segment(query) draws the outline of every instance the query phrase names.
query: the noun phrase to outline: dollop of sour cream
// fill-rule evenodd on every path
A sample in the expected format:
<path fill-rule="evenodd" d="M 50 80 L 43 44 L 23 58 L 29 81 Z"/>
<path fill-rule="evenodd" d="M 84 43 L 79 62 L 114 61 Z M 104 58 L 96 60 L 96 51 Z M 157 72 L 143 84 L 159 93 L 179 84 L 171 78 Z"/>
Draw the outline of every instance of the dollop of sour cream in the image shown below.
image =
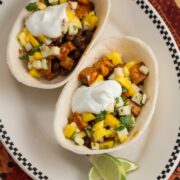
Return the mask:
<path fill-rule="evenodd" d="M 68 21 L 67 12 L 67 8 L 68 4 L 66 3 L 62 3 L 64 4 L 54 6 L 50 6 L 43 10 L 37 11 L 32 14 L 26 21 L 26 23 L 25 23 L 28 30 L 35 36 L 44 35 L 50 38 L 56 38 L 60 36 L 61 36 L 63 27 L 62 26 L 62 25 L 64 21 Z"/>
<path fill-rule="evenodd" d="M 108 81 L 103 81 L 95 85 L 89 87 L 83 86 L 77 89 L 73 96 L 72 101 L 72 111 L 75 112 L 83 113 L 86 112 L 90 112 L 95 114 L 99 114 L 102 111 L 106 110 L 113 102 L 113 105 L 116 97 L 120 97 L 122 93 L 122 88 L 120 84 L 116 81 L 114 80 L 106 80 Z"/>

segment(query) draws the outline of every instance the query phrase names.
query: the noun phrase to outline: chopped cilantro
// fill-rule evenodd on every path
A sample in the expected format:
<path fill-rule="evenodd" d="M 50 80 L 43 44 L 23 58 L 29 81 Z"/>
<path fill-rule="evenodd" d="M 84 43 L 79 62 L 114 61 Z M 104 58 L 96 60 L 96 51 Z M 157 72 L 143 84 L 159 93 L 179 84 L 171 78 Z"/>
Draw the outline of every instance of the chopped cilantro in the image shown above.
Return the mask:
<path fill-rule="evenodd" d="M 26 7 L 27 10 L 29 11 L 33 11 L 38 9 L 37 3 L 35 2 L 31 2 L 33 3 L 29 3 Z"/>
<path fill-rule="evenodd" d="M 115 104 L 118 104 L 119 102 L 119 98 L 117 96 L 115 99 Z"/>
<path fill-rule="evenodd" d="M 105 119 L 106 111 L 102 111 L 101 113 L 96 116 L 96 122 L 101 121 Z"/>
<path fill-rule="evenodd" d="M 123 87 L 122 88 L 122 93 L 126 93 L 127 91 L 127 89 Z"/>
<path fill-rule="evenodd" d="M 22 54 L 18 57 L 22 60 L 29 60 L 29 58 L 28 54 Z"/>
<path fill-rule="evenodd" d="M 40 52 L 40 48 L 41 47 L 37 46 L 33 48 L 30 53 L 33 54 L 36 52 Z"/>
<path fill-rule="evenodd" d="M 128 99 L 127 97 L 123 96 L 122 95 L 122 99 L 125 105 L 127 105 Z"/>
<path fill-rule="evenodd" d="M 44 2 L 48 7 L 50 4 L 48 0 L 44 0 Z"/>
<path fill-rule="evenodd" d="M 131 115 L 126 115 L 128 116 L 121 116 L 120 119 L 121 123 L 128 129 L 129 132 L 134 126 L 134 124 L 133 117 Z"/>
<path fill-rule="evenodd" d="M 124 124 L 120 124 L 122 125 L 115 130 L 120 131 L 121 131 L 125 128 L 126 128 Z"/>
<path fill-rule="evenodd" d="M 78 30 L 77 29 L 77 26 L 73 26 L 74 31 Z"/>

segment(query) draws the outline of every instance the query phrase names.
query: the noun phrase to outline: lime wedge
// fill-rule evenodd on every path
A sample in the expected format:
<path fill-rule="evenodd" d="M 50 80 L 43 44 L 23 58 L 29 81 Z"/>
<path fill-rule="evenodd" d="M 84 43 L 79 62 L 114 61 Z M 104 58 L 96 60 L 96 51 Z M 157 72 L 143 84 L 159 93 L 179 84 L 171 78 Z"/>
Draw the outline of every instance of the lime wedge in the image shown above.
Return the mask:
<path fill-rule="evenodd" d="M 107 154 L 100 154 L 102 155 L 98 155 L 90 156 L 89 158 L 91 162 L 97 170 L 104 180 L 126 180 L 126 174 L 124 169 L 116 159 L 111 156 Z M 97 180 L 95 179 L 94 179 L 92 180 Z"/>
<path fill-rule="evenodd" d="M 95 167 L 92 167 L 89 172 L 89 180 L 103 180 L 103 178 L 102 177 L 96 169 Z"/>
<path fill-rule="evenodd" d="M 119 161 L 120 167 L 121 165 L 124 169 L 126 173 L 128 173 L 132 171 L 134 171 L 138 169 L 138 165 L 135 163 L 126 159 L 122 158 L 115 158 Z"/>

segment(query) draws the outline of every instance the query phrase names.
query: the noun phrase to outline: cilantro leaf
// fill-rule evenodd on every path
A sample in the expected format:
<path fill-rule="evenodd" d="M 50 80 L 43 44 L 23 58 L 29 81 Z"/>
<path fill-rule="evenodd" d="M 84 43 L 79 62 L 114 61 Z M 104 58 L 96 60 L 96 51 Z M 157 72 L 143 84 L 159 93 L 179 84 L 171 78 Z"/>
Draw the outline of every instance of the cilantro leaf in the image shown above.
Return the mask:
<path fill-rule="evenodd" d="M 115 99 L 115 104 L 118 104 L 119 102 L 119 98 L 117 96 Z"/>
<path fill-rule="evenodd" d="M 120 119 L 121 123 L 128 129 L 129 132 L 134 126 L 134 124 L 133 117 L 131 115 L 127 115 L 125 116 L 121 116 Z"/>
<path fill-rule="evenodd" d="M 38 9 L 37 3 L 35 2 L 31 2 L 33 3 L 29 3 L 26 7 L 27 10 L 29 11 L 33 11 Z"/>
<path fill-rule="evenodd" d="M 102 111 L 101 113 L 96 116 L 96 121 L 98 121 L 96 122 L 101 121 L 105 119 L 106 111 Z"/>
<path fill-rule="evenodd" d="M 128 98 L 124 96 L 122 96 L 122 99 L 125 105 L 127 105 L 128 101 Z"/>
<path fill-rule="evenodd" d="M 22 60 L 29 60 L 29 55 L 25 53 L 26 54 L 22 54 L 18 57 Z"/>

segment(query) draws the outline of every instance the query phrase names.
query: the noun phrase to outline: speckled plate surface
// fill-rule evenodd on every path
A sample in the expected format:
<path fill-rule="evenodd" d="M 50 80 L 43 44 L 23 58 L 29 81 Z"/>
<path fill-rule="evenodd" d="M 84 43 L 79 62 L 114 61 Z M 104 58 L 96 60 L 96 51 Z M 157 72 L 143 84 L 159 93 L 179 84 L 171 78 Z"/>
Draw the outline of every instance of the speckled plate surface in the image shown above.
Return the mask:
<path fill-rule="evenodd" d="M 61 179 L 66 180 L 72 179 L 77 180 L 89 179 L 87 175 L 90 167 L 91 166 L 86 157 L 74 154 L 63 149 L 58 146 L 53 133 L 53 120 L 55 104 L 62 89 L 50 90 L 40 90 L 27 87 L 17 82 L 9 72 L 6 62 L 6 47 L 9 33 L 14 21 L 22 8 L 28 2 L 23 0 L 6 0 L 0 7 L 0 102 L 0 138 L 10 153 L 20 166 L 34 179 L 50 179 L 57 180 Z M 180 105 L 180 54 L 174 40 L 166 26 L 162 20 L 149 3 L 145 0 L 113 0 L 109 20 L 97 42 L 112 36 L 122 34 L 135 36 L 141 39 L 151 46 L 155 53 L 158 60 L 159 70 L 159 92 L 157 107 L 150 126 L 144 135 L 137 142 L 127 149 L 113 153 L 114 155 L 124 157 L 134 161 L 138 162 L 140 166 L 139 170 L 129 175 L 127 179 L 138 180 L 167 179 L 173 171 L 180 158 L 180 122 L 179 117 L 180 113 L 179 109 Z"/>

